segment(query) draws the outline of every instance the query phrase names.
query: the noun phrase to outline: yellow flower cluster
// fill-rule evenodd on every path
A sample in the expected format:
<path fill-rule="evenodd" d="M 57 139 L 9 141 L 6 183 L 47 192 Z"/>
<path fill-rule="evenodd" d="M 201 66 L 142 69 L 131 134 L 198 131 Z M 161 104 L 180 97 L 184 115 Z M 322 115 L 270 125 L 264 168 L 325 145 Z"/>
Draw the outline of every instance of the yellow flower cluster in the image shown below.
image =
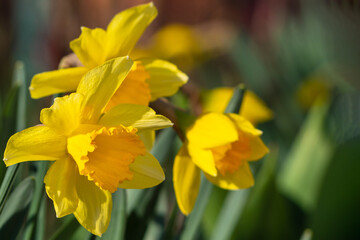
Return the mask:
<path fill-rule="evenodd" d="M 67 96 L 56 98 L 52 106 L 41 111 L 40 120 L 42 124 L 24 130 L 15 134 L 9 139 L 4 155 L 4 161 L 7 166 L 27 161 L 49 160 L 54 161 L 44 179 L 47 194 L 53 200 L 57 218 L 73 213 L 79 222 L 89 231 L 99 236 L 106 231 L 110 221 L 112 202 L 111 194 L 119 188 L 132 188 L 139 189 L 152 187 L 162 182 L 166 178 L 159 163 L 148 151 L 147 146 L 151 146 L 153 131 L 171 126 L 172 122 L 165 117 L 157 114 L 148 106 L 149 102 L 158 98 L 172 95 L 188 80 L 187 76 L 171 63 L 160 59 L 138 59 L 134 62 L 128 56 L 145 29 L 158 14 L 154 4 L 150 3 L 128 9 L 116 15 L 105 30 L 99 28 L 91 29 L 83 27 L 80 37 L 71 42 L 70 46 L 81 62 L 83 66 L 56 70 L 35 75 L 29 88 L 32 98 L 38 98 L 57 93 L 75 92 Z"/>
<path fill-rule="evenodd" d="M 27 161 L 54 161 L 44 179 L 47 195 L 52 199 L 57 217 L 62 217 L 72 213 L 85 228 L 92 233 L 101 236 L 106 230 L 110 221 L 112 205 L 111 194 L 119 188 L 130 189 L 140 189 L 156 186 L 165 179 L 164 173 L 158 161 L 148 151 L 152 145 L 155 130 L 172 126 L 171 121 L 148 107 L 149 102 L 161 97 L 171 96 L 188 80 L 187 76 L 171 63 L 160 59 L 130 59 L 129 55 L 145 29 L 156 17 L 157 11 L 153 3 L 136 6 L 121 12 L 112 19 L 106 30 L 98 28 L 92 29 L 83 27 L 80 37 L 70 42 L 70 47 L 83 66 L 67 68 L 36 74 L 33 78 L 29 89 L 33 98 L 39 98 L 57 93 L 74 92 L 69 95 L 55 99 L 52 106 L 41 111 L 40 118 L 41 124 L 24 130 L 15 134 L 9 139 L 4 155 L 4 161 L 7 166 Z M 263 157 L 269 151 L 260 139 L 261 131 L 257 130 L 245 117 L 237 114 L 222 114 L 220 109 L 214 110 L 210 105 L 204 107 L 208 112 L 198 118 L 186 132 L 186 141 L 176 157 L 174 165 L 174 186 L 178 204 L 184 214 L 190 214 L 197 197 L 200 180 L 200 169 L 204 172 L 207 179 L 219 187 L 231 190 L 250 187 L 254 182 L 248 163 Z M 268 111 L 262 118 L 269 118 L 272 112 Z M 255 116 L 255 121 L 262 117 Z M 254 99 L 251 95 L 248 100 Z M 232 94 L 226 90 L 226 94 Z"/>

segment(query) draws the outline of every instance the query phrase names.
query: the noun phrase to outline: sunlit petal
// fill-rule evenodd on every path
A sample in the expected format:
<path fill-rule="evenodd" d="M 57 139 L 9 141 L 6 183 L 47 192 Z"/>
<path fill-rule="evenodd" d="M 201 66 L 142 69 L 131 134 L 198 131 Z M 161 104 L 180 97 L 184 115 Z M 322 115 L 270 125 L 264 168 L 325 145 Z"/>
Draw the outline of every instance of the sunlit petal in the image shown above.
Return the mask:
<path fill-rule="evenodd" d="M 262 158 L 268 153 L 269 153 L 269 150 L 263 142 L 260 137 L 252 137 L 250 140 L 250 142 L 251 154 L 247 160 L 249 161 L 253 161 L 258 160 Z"/>
<path fill-rule="evenodd" d="M 59 93 L 75 91 L 82 77 L 88 70 L 87 68 L 83 67 L 75 67 L 73 68 L 69 68 L 40 73 L 35 75 L 32 80 L 29 88 L 31 97 L 36 99 L 55 94 Z"/>
<path fill-rule="evenodd" d="M 246 133 L 250 134 L 254 136 L 260 136 L 262 133 L 262 131 L 255 128 L 248 120 L 241 116 L 237 114 L 235 114 L 229 113 L 231 114 L 226 114 L 236 125 L 239 130 Z"/>
<path fill-rule="evenodd" d="M 255 125 L 259 123 L 268 121 L 272 119 L 273 117 L 273 113 L 259 97 L 255 95 L 256 94 L 250 91 L 248 89 L 245 93 L 240 113 L 241 117 L 242 116 L 248 120 L 253 124 Z"/>
<path fill-rule="evenodd" d="M 56 214 L 58 218 L 65 216 L 72 213 L 77 209 L 78 205 L 78 198 L 76 190 L 76 180 L 79 174 L 75 163 L 72 158 L 69 157 L 67 158 L 55 161 L 49 169 L 44 179 L 45 187 L 47 194 L 53 201 Z"/>
<path fill-rule="evenodd" d="M 107 34 L 108 38 L 107 45 L 107 59 L 110 59 L 114 57 L 121 56 L 129 55 L 129 54 L 133 48 L 144 31 L 157 15 L 157 11 L 155 7 L 152 2 L 151 3 L 135 6 L 137 7 L 130 8 L 123 11 L 118 14 L 112 19 L 107 28 Z"/>
<path fill-rule="evenodd" d="M 105 30 L 100 28 L 90 29 L 82 26 L 81 31 L 81 35 L 76 39 L 70 42 L 70 47 L 76 55 L 80 60 L 83 65 L 90 69 L 103 63 L 106 59 L 105 51 L 106 45 L 106 40 L 107 38 Z"/>
<path fill-rule="evenodd" d="M 8 141 L 5 151 L 4 156 L 4 161 L 7 167 L 8 166 L 18 163 L 27 161 L 50 160 L 54 160 L 63 159 L 67 157 L 66 146 L 66 137 L 60 135 L 50 128 L 45 126 L 34 126 L 26 129 L 13 135 Z"/>
<path fill-rule="evenodd" d="M 145 70 L 149 73 L 150 77 L 147 81 L 149 85 L 151 93 L 151 101 L 157 100 L 157 98 L 170 96 L 176 93 L 181 86 L 188 82 L 188 76 L 182 72 L 173 64 L 169 62 L 163 60 L 157 59 L 144 59 L 140 61 L 145 68 Z"/>
<path fill-rule="evenodd" d="M 157 115 L 154 110 L 146 106 L 141 105 L 127 104 L 122 104 L 113 108 L 108 112 L 100 119 L 99 124 L 104 126 L 113 127 L 117 126 L 121 124 L 125 126 L 132 126 L 140 130 L 154 130 L 169 127 L 173 125 L 170 120 L 165 117 L 161 115 Z"/>
<path fill-rule="evenodd" d="M 134 162 L 130 165 L 130 169 L 133 174 L 133 178 L 130 180 L 126 180 L 119 184 L 119 188 L 134 189 L 141 189 L 153 187 L 159 184 L 165 180 L 165 176 L 161 166 L 155 157 L 149 153 L 145 154 L 147 155 L 137 157 Z"/>
<path fill-rule="evenodd" d="M 148 106 L 150 101 L 151 97 L 150 89 L 148 83 L 145 81 L 149 78 L 149 74 L 145 71 L 143 66 L 137 62 L 135 62 L 131 70 L 113 96 L 110 100 L 106 107 L 105 111 L 109 111 L 113 107 L 119 104 L 139 104 L 143 105 Z"/>
<path fill-rule="evenodd" d="M 206 149 L 198 148 L 196 144 L 194 145 L 189 143 L 188 148 L 189 155 L 190 155 L 193 162 L 203 171 L 213 176 L 217 176 L 218 172 L 216 168 L 214 158 L 211 150 L 210 149 Z"/>
<path fill-rule="evenodd" d="M 131 68 L 133 63 L 129 57 L 120 57 L 108 61 L 100 66 L 93 69 L 86 74 L 81 81 L 77 89 L 77 92 L 84 95 L 84 99 L 83 103 L 84 107 L 82 117 L 83 115 L 82 123 L 90 123 L 97 122 L 100 116 L 103 112 L 106 105 L 109 101 L 115 92 L 127 75 Z"/>
<path fill-rule="evenodd" d="M 209 175 L 205 173 L 206 178 L 212 183 L 224 189 L 233 190 L 248 188 L 254 185 L 254 179 L 249 166 L 247 162 L 245 161 L 240 167 L 238 170 L 233 173 L 228 173 L 224 175 L 220 174 L 219 174 L 215 177 Z"/>
<path fill-rule="evenodd" d="M 188 130 L 186 135 L 189 141 L 190 146 L 192 145 L 196 145 L 201 148 L 206 148 L 217 147 L 237 140 L 238 136 L 236 126 L 229 118 L 222 114 L 218 113 L 211 113 L 203 115 L 197 119 L 192 127 Z"/>
<path fill-rule="evenodd" d="M 152 149 L 152 148 L 154 144 L 155 140 L 155 131 L 153 130 L 144 130 L 139 132 L 138 133 L 138 134 L 140 138 L 144 144 L 148 152 L 149 151 Z"/>
<path fill-rule="evenodd" d="M 180 150 L 175 158 L 173 172 L 173 180 L 175 193 L 178 204 L 181 211 L 186 215 L 187 215 L 191 212 L 196 201 L 197 196 L 199 191 L 200 181 L 200 170 L 192 161 L 186 150 L 185 144 Z"/>
<path fill-rule="evenodd" d="M 94 182 L 90 181 L 84 176 L 78 175 L 75 183 L 76 191 L 79 199 L 78 206 L 74 214 L 79 223 L 89 231 L 94 234 L 100 236 L 105 232 L 108 227 L 110 220 L 111 216 L 112 204 L 112 200 L 111 193 L 105 190 L 101 190 Z"/>
<path fill-rule="evenodd" d="M 42 123 L 58 132 L 58 133 L 63 135 L 67 135 L 77 128 L 80 123 L 81 117 L 81 111 L 83 96 L 77 93 L 73 93 L 73 94 L 58 98 L 54 99 L 54 104 L 50 108 L 46 108 L 42 110 L 40 116 L 40 120 Z"/>

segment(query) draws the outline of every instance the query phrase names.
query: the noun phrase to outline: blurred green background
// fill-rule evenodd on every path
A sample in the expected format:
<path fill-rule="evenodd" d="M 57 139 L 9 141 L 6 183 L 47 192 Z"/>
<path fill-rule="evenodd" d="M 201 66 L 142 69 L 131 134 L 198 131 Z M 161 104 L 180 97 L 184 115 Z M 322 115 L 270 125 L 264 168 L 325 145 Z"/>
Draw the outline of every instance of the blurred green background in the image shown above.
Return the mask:
<path fill-rule="evenodd" d="M 175 104 L 197 113 L 197 102 L 200 91 L 223 86 L 233 87 L 241 83 L 258 95 L 274 113 L 274 119 L 256 126 L 264 132 L 263 139 L 271 153 L 263 159 L 251 165 L 255 178 L 255 186 L 250 189 L 230 192 L 214 187 L 208 193 L 209 197 L 203 213 L 192 230 L 189 223 L 197 222 L 192 216 L 185 218 L 177 209 L 172 186 L 172 161 L 181 143 L 172 130 L 160 132 L 153 152 L 166 171 L 167 180 L 158 187 L 147 190 L 127 191 L 127 210 L 126 239 L 341 239 L 360 239 L 360 57 L 360 1 L 255 0 L 204 0 L 192 1 L 160 0 L 153 2 L 159 11 L 158 17 L 145 33 L 135 51 L 134 56 L 153 56 L 170 60 L 190 76 L 191 85 L 170 99 Z M 39 123 L 39 113 L 42 108 L 50 106 L 52 98 L 31 100 L 27 89 L 33 75 L 39 72 L 56 69 L 62 57 L 70 53 L 68 42 L 80 35 L 80 26 L 105 27 L 114 14 L 124 9 L 148 1 L 100 0 L 53 0 L 1 0 L 0 5 L 0 148 L 2 152 L 8 139 L 14 132 Z M 47 165 L 25 162 L 19 171 L 11 194 L 0 216 L 0 235 L 12 239 L 93 239 L 71 216 L 56 220 L 52 203 L 44 194 L 42 181 Z M 0 163 L 0 179 L 3 179 L 6 169 L 5 164 Z M 113 213 L 112 229 L 116 229 L 117 214 Z M 124 196 L 118 196 L 121 212 L 121 202 Z"/>

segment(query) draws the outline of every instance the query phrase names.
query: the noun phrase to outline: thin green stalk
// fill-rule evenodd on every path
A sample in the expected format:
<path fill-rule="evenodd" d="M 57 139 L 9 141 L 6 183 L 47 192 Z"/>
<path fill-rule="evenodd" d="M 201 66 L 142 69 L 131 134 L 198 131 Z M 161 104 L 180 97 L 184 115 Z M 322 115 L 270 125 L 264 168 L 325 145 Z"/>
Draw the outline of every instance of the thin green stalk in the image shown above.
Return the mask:
<path fill-rule="evenodd" d="M 8 167 L 4 177 L 3 181 L 1 185 L 0 192 L 0 214 L 1 214 L 7 198 L 10 192 L 16 177 L 18 171 L 19 165 L 20 164 L 16 164 L 16 165 Z"/>
<path fill-rule="evenodd" d="M 124 189 L 119 189 L 120 196 L 119 197 L 120 202 L 119 213 L 120 216 L 119 219 L 120 224 L 117 229 L 115 237 L 116 236 L 117 236 L 119 240 L 125 239 L 126 221 L 127 217 L 126 210 L 127 201 L 126 200 L 126 190 Z"/>
<path fill-rule="evenodd" d="M 171 239 L 173 234 L 173 230 L 176 217 L 178 212 L 178 208 L 176 204 L 173 207 L 170 217 L 170 218 L 167 224 L 164 235 L 164 239 Z"/>
<path fill-rule="evenodd" d="M 38 214 L 37 217 L 37 222 L 35 231 L 36 240 L 43 240 L 45 239 L 45 235 L 46 217 L 46 195 L 47 194 L 43 193 L 43 198 L 42 196 L 41 201 Z"/>
<path fill-rule="evenodd" d="M 44 187 L 43 180 L 46 173 L 47 169 L 48 162 L 47 162 L 41 161 L 43 162 L 37 162 L 38 167 L 36 175 L 36 182 L 34 195 L 30 207 L 27 220 L 27 224 L 25 228 L 23 239 L 27 240 L 31 240 L 35 226 L 36 221 L 42 199 L 44 196 Z"/>
<path fill-rule="evenodd" d="M 227 195 L 219 216 L 217 222 L 216 226 L 211 237 L 211 240 L 224 239 L 230 239 L 232 233 L 234 229 L 237 224 L 247 200 L 250 190 L 246 188 L 245 190 L 233 191 L 228 193 Z"/>
<path fill-rule="evenodd" d="M 64 222 L 51 237 L 50 240 L 60 240 L 68 238 L 68 237 L 72 235 L 68 233 L 74 233 L 79 226 L 79 225 L 76 219 L 73 215 L 71 215 L 67 217 Z"/>
<path fill-rule="evenodd" d="M 180 239 L 183 240 L 190 240 L 195 239 L 197 233 L 204 213 L 209 199 L 213 188 L 212 184 L 206 180 L 204 175 L 202 175 L 201 180 L 201 184 L 199 194 L 199 196 L 195 204 L 194 209 L 187 220 L 185 224 L 185 227 Z"/>
<path fill-rule="evenodd" d="M 246 89 L 244 85 L 242 84 L 239 85 L 239 86 L 234 89 L 234 91 L 233 95 L 226 108 L 225 113 L 239 113 L 242 105 L 243 99 Z"/>

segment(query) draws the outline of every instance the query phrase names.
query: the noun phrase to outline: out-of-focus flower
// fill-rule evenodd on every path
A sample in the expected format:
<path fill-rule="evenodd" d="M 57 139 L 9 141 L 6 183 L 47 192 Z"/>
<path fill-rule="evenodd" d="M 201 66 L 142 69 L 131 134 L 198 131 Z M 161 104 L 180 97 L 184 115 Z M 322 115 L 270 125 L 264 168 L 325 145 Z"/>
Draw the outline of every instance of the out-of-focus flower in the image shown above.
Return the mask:
<path fill-rule="evenodd" d="M 40 118 L 42 125 L 32 127 L 15 134 L 9 139 L 4 155 L 4 161 L 7 166 L 27 161 L 47 160 L 55 161 L 48 171 L 44 179 L 47 194 L 53 201 L 57 217 L 61 217 L 73 213 L 81 225 L 94 234 L 99 235 L 105 232 L 110 221 L 112 205 L 111 193 L 115 192 L 118 188 L 147 188 L 160 184 L 164 179 L 164 173 L 158 162 L 146 149 L 137 132 L 148 130 L 154 130 L 171 126 L 172 124 L 167 118 L 156 114 L 151 108 L 141 105 L 127 104 L 119 105 L 104 113 L 105 107 L 134 64 L 128 57 L 121 57 L 110 60 L 88 72 L 80 82 L 76 93 L 60 98 L 56 98 L 54 103 L 51 107 L 42 110 Z"/>
<path fill-rule="evenodd" d="M 296 94 L 296 98 L 302 109 L 306 110 L 311 108 L 314 104 L 321 104 L 327 101 L 329 98 L 331 86 L 328 82 L 326 82 L 324 78 L 318 75 L 314 75 L 304 81 L 299 87 Z"/>
<path fill-rule="evenodd" d="M 259 123 L 268 121 L 273 118 L 273 113 L 258 96 L 254 93 L 248 90 L 245 93 L 242 104 L 239 114 L 256 126 Z M 222 88 L 218 88 L 211 90 L 205 90 L 201 95 L 201 103 L 203 108 L 203 112 L 224 112 L 227 104 L 231 98 L 233 94 L 233 88 L 228 88 L 224 87 Z"/>
<path fill-rule="evenodd" d="M 232 27 L 230 23 L 216 21 L 194 26 L 176 23 L 174 24 L 168 24 L 155 33 L 149 41 L 147 46 L 139 46 L 132 52 L 132 56 L 154 56 L 171 61 L 182 68 L 188 70 L 201 63 L 205 60 L 217 53 L 227 51 L 232 42 L 234 41 L 236 34 L 235 28 Z"/>
<path fill-rule="evenodd" d="M 90 29 L 83 26 L 80 37 L 70 42 L 70 47 L 79 59 L 83 66 L 62 69 L 36 74 L 33 78 L 29 89 L 31 94 L 32 98 L 39 98 L 57 93 L 68 92 L 76 90 L 80 80 L 86 72 L 112 58 L 129 55 L 143 32 L 154 19 L 157 15 L 157 11 L 153 3 L 149 3 L 130 8 L 121 12 L 114 17 L 108 25 L 106 30 L 100 28 Z M 175 93 L 179 87 L 187 82 L 188 77 L 174 65 L 166 61 L 158 59 L 139 59 L 134 65 L 131 71 L 110 102 L 111 106 L 107 106 L 107 110 L 119 103 L 130 103 L 147 105 L 152 101 L 160 97 L 169 96 Z"/>
<path fill-rule="evenodd" d="M 230 190 L 234 190 L 251 187 L 254 183 L 254 181 L 248 162 L 257 160 L 261 158 L 268 152 L 268 148 L 265 146 L 260 138 L 262 132 L 254 128 L 252 124 L 243 117 L 235 114 L 208 113 L 199 117 L 191 127 L 187 130 L 186 135 L 187 140 L 175 158 L 173 178 L 175 193 L 178 204 L 182 212 L 187 215 L 191 212 L 196 200 L 198 194 L 200 183 L 200 170 L 203 171 L 207 179 L 214 184 L 222 188 Z"/>

